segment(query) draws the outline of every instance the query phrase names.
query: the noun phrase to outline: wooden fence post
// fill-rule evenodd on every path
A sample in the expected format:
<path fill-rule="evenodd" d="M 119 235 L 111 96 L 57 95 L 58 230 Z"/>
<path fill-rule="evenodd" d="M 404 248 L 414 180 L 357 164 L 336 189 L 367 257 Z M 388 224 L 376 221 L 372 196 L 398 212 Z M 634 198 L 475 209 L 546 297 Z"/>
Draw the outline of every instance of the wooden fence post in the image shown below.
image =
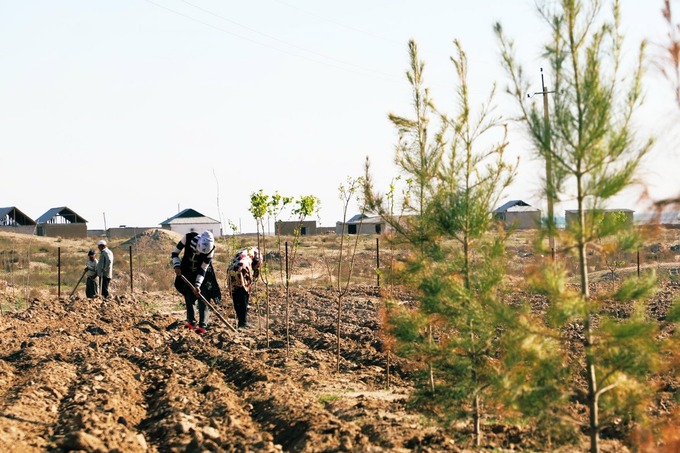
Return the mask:
<path fill-rule="evenodd" d="M 379 238 L 376 238 L 376 265 L 377 283 L 377 287 L 380 288 L 380 253 Z"/>
<path fill-rule="evenodd" d="M 58 269 L 58 300 L 61 300 L 61 247 L 58 247 L 58 261 L 57 265 Z"/>
<path fill-rule="evenodd" d="M 129 256 L 130 276 L 130 286 L 131 294 L 132 296 L 134 291 L 133 284 L 133 262 L 132 251 L 132 247 L 130 244 L 129 249 Z"/>

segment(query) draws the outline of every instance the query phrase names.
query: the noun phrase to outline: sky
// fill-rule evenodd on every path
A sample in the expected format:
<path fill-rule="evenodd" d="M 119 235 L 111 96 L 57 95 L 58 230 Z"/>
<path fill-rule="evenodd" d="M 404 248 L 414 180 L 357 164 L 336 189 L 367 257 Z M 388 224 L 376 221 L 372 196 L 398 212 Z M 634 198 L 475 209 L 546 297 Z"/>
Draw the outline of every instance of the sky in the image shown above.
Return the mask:
<path fill-rule="evenodd" d="M 350 177 L 361 177 L 366 156 L 370 158 L 377 187 L 385 189 L 399 173 L 393 162 L 397 134 L 387 114 L 411 115 L 410 90 L 405 74 L 408 68 L 408 40 L 415 39 L 425 66 L 425 79 L 439 108 L 454 112 L 456 77 L 450 58 L 454 53 L 453 39 L 459 39 L 469 58 L 472 103 L 479 106 L 496 82 L 498 113 L 510 119 L 516 112 L 516 102 L 503 92 L 509 81 L 501 66 L 492 24 L 499 21 L 512 39 L 527 74 L 535 73 L 536 92 L 540 90 L 541 47 L 547 32 L 531 0 L 346 0 L 339 2 L 312 0 L 108 0 L 0 0 L 0 207 L 13 206 L 35 219 L 52 207 L 67 206 L 87 220 L 89 230 L 120 226 L 155 227 L 184 208 L 192 208 L 223 223 L 224 233 L 231 234 L 230 222 L 241 232 L 255 232 L 255 222 L 249 212 L 251 194 L 260 191 L 296 197 L 314 195 L 320 200 L 319 226 L 332 226 L 344 216 L 338 188 Z M 641 177 L 654 198 L 676 195 L 680 187 L 676 172 L 680 168 L 678 112 L 670 85 L 651 66 L 645 81 L 647 103 L 640 120 L 640 132 L 657 136 L 657 144 L 645 164 Z M 623 29 L 631 56 L 642 39 L 661 43 L 665 33 L 660 0 L 622 0 Z M 499 200 L 520 199 L 544 209 L 540 194 L 540 165 L 520 128 L 510 128 L 510 158 L 520 157 L 518 178 Z M 627 192 L 616 207 L 641 209 L 637 195 Z M 357 204 L 351 204 L 347 216 L 356 214 Z"/>

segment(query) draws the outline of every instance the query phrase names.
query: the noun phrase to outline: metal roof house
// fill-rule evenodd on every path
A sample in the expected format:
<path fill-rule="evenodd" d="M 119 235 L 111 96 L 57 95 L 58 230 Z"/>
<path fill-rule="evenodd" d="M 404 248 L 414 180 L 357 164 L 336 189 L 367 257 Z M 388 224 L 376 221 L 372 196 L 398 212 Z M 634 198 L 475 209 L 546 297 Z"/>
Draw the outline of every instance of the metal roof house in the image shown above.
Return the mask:
<path fill-rule="evenodd" d="M 35 234 L 37 223 L 21 211 L 15 207 L 2 207 L 0 210 L 0 231 L 5 231 L 24 234 Z"/>
<path fill-rule="evenodd" d="M 368 216 L 364 214 L 358 214 L 347 220 L 344 225 L 341 221 L 336 222 L 336 234 L 343 234 L 343 229 L 346 234 L 380 234 L 387 231 L 387 223 L 379 216 Z"/>
<path fill-rule="evenodd" d="M 160 223 L 162 229 L 173 231 L 183 235 L 192 232 L 200 233 L 205 230 L 210 231 L 216 237 L 222 236 L 221 226 L 220 222 L 204 215 L 192 209 L 188 208 Z"/>
<path fill-rule="evenodd" d="M 538 209 L 521 200 L 511 200 L 492 211 L 492 216 L 502 222 L 505 228 L 524 229 L 535 229 L 540 227 L 541 223 L 541 211 Z"/>
<path fill-rule="evenodd" d="M 71 238 L 87 238 L 87 221 L 76 213 L 67 207 L 58 207 L 52 208 L 46 212 L 36 220 L 37 224 L 37 236 Z"/>

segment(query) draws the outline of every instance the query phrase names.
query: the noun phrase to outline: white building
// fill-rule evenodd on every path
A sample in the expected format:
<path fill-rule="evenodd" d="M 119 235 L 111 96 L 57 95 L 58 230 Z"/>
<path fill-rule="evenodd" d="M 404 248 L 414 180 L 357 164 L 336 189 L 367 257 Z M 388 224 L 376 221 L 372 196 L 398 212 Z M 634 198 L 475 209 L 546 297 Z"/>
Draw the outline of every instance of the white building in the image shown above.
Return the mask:
<path fill-rule="evenodd" d="M 200 233 L 206 230 L 211 232 L 216 237 L 220 237 L 222 234 L 220 222 L 204 215 L 190 208 L 183 210 L 174 216 L 160 223 L 162 229 L 173 231 L 183 235 L 192 232 Z"/>

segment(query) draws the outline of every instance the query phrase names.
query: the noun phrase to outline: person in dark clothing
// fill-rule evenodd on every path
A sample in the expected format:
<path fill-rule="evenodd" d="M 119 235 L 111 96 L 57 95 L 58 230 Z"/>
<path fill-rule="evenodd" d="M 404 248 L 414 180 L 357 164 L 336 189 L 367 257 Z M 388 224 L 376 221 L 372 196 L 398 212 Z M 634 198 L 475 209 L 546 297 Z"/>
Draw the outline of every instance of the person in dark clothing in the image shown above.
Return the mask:
<path fill-rule="evenodd" d="M 261 262 L 261 258 L 257 247 L 249 247 L 237 253 L 227 270 L 229 286 L 234 307 L 238 320 L 238 328 L 247 328 L 251 327 L 247 320 L 247 315 L 250 291 L 253 283 L 258 279 Z"/>
<path fill-rule="evenodd" d="M 88 253 L 88 261 L 86 267 L 86 297 L 90 299 L 98 297 L 97 267 L 98 261 L 95 257 L 95 253 L 94 249 L 90 249 Z"/>
<path fill-rule="evenodd" d="M 202 335 L 206 333 L 209 320 L 209 308 L 198 295 L 202 295 L 208 300 L 213 299 L 217 304 L 222 296 L 212 266 L 212 261 L 215 251 L 214 237 L 210 231 L 203 231 L 200 235 L 194 232 L 188 233 L 180 240 L 171 254 L 174 270 L 176 275 L 175 282 L 175 288 L 184 296 L 187 314 L 185 328 L 193 330 Z M 197 300 L 199 320 L 197 326 L 194 307 Z M 193 286 L 188 285 L 181 279 L 182 274 Z M 184 250 L 181 260 L 178 255 Z"/>

